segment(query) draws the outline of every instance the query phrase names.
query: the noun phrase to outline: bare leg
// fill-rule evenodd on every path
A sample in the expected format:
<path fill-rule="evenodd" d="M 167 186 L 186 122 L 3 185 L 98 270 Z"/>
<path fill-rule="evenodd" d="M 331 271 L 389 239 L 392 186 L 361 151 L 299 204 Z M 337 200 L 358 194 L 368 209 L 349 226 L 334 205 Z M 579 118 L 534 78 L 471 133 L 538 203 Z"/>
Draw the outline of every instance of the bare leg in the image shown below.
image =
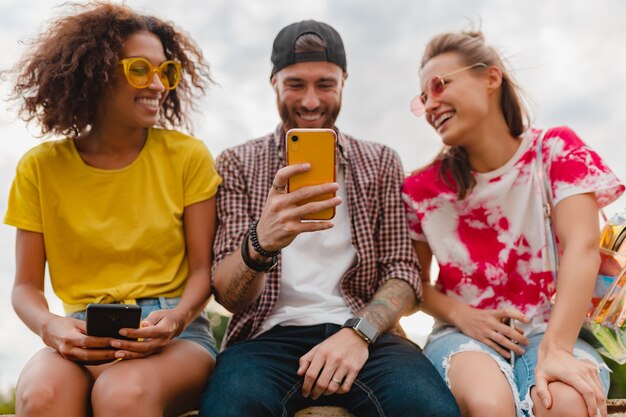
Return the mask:
<path fill-rule="evenodd" d="M 115 417 L 123 415 L 133 415 L 146 417 L 155 416 L 173 416 L 198 407 L 200 396 L 215 365 L 215 360 L 206 350 L 194 342 L 182 340 L 174 340 L 161 352 L 145 358 L 117 362 L 102 372 L 97 378 L 92 391 L 92 406 L 95 417 Z"/>
<path fill-rule="evenodd" d="M 544 407 L 540 398 L 536 393 L 534 386 L 531 390 L 531 395 L 533 402 L 533 412 L 536 417 L 585 417 L 588 415 L 586 405 L 581 394 L 570 386 L 561 382 L 553 382 L 548 385 L 549 390 L 552 395 L 552 406 L 549 410 Z"/>
<path fill-rule="evenodd" d="M 482 352 L 460 352 L 451 357 L 448 375 L 452 392 L 459 406 L 462 417 L 484 417 L 488 416 L 499 417 L 516 417 L 514 398 L 511 387 L 495 360 L 486 353 Z"/>
<path fill-rule="evenodd" d="M 33 417 L 37 416 L 56 417 L 83 417 L 88 414 L 89 406 L 89 391 L 93 382 L 92 377 L 83 366 L 64 358 L 55 350 L 46 347 L 35 354 L 24 367 L 18 382 L 16 392 L 16 417 Z"/>

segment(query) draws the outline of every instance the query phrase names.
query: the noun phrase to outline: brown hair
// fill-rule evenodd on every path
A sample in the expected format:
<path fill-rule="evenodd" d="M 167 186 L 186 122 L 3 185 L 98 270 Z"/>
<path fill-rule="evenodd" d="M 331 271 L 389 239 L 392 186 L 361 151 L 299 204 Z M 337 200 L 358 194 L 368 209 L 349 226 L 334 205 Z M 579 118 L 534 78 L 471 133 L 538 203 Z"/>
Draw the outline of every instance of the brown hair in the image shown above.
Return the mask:
<path fill-rule="evenodd" d="M 424 67 L 428 61 L 439 55 L 450 52 L 458 54 L 462 62 L 466 65 L 471 65 L 482 62 L 488 66 L 498 66 L 502 72 L 500 107 L 511 135 L 517 137 L 521 135 L 529 125 L 528 112 L 521 97 L 522 93 L 520 87 L 516 84 L 507 70 L 502 57 L 496 49 L 486 44 L 482 31 L 460 31 L 440 34 L 429 41 L 423 54 L 420 69 Z M 475 180 L 472 174 L 466 150 L 461 147 L 451 147 L 445 146 L 434 160 L 441 161 L 439 175 L 448 186 L 452 186 L 450 178 L 453 179 L 459 199 L 463 199 L 475 185 Z"/>
<path fill-rule="evenodd" d="M 312 33 L 305 33 L 298 38 L 294 46 L 294 52 L 297 53 L 312 52 L 325 51 L 327 46 L 323 39 L 317 35 Z"/>
<path fill-rule="evenodd" d="M 22 57 L 13 70 L 17 77 L 10 100 L 17 100 L 21 118 L 28 122 L 35 120 L 40 124 L 43 135 L 54 134 L 61 135 L 80 134 L 93 124 L 98 113 L 99 101 L 112 86 L 113 82 L 121 73 L 117 70 L 124 41 L 132 34 L 143 31 L 151 32 L 161 40 L 167 58 L 179 61 L 182 66 L 182 79 L 175 90 L 170 91 L 162 105 L 162 126 L 191 128 L 191 122 L 186 111 L 195 109 L 194 102 L 205 90 L 211 82 L 208 64 L 198 46 L 184 33 L 176 29 L 173 24 L 151 16 L 140 15 L 124 5 L 115 5 L 108 2 L 94 2 L 86 5 L 72 4 L 80 12 L 54 20 L 34 41 L 29 52 Z"/>

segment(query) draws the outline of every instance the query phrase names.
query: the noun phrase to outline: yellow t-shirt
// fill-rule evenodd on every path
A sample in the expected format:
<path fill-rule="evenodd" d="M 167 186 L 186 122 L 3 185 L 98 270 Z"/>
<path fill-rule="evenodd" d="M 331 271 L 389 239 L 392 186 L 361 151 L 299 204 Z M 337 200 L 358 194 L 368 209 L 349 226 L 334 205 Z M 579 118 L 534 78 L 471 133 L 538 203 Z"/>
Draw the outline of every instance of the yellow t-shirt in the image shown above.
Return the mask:
<path fill-rule="evenodd" d="M 189 205 L 209 199 L 215 195 L 222 178 L 215 171 L 213 158 L 202 141 L 178 132 L 151 128 L 143 149 L 132 163 L 122 169 L 104 170 L 86 165 L 76 150 L 73 139 L 45 142 L 26 153 L 20 161 L 10 193 L 5 223 L 24 230 L 42 233 L 53 290 L 63 302 L 67 313 L 83 310 L 88 303 L 121 301 L 160 296 L 175 297 L 182 294 L 188 274 L 188 267 L 183 222 L 183 210 Z"/>

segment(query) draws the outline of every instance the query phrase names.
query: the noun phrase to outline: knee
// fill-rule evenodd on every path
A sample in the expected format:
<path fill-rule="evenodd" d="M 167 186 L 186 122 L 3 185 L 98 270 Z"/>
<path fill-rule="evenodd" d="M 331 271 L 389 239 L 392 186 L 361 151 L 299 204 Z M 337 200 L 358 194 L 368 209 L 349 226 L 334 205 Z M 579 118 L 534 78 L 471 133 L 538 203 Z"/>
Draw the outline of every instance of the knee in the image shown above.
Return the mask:
<path fill-rule="evenodd" d="M 218 369 L 209 380 L 207 387 L 202 396 L 200 406 L 200 417 L 208 417 L 274 416 L 282 414 L 284 407 L 280 398 L 285 394 L 274 388 L 274 385 L 265 381 L 261 382 L 252 375 L 241 374 L 233 370 L 222 372 Z"/>
<path fill-rule="evenodd" d="M 404 411 L 401 415 L 407 416 L 410 415 L 417 415 L 427 417 L 460 417 L 460 412 L 458 406 L 451 395 L 450 399 L 440 400 L 434 399 L 419 404 Z"/>
<path fill-rule="evenodd" d="M 396 383 L 387 385 L 387 389 L 383 392 L 377 391 L 382 395 L 378 396 L 382 407 L 385 411 L 385 415 L 391 415 L 404 416 L 417 415 L 425 417 L 458 417 L 460 414 L 458 406 L 451 392 L 439 377 L 428 380 L 416 378 L 414 373 L 411 380 L 405 379 L 406 380 L 398 379 Z"/>
<path fill-rule="evenodd" d="M 497 396 L 485 394 L 486 395 L 474 395 L 470 398 L 467 398 L 462 401 L 463 414 L 471 415 L 473 417 L 490 417 L 515 416 L 515 405 L 512 400 L 507 401 L 504 399 Z"/>
<path fill-rule="evenodd" d="M 401 403 L 396 402 L 396 404 L 389 406 L 382 406 L 386 415 L 408 416 L 415 415 L 422 417 L 459 417 L 460 415 L 459 409 L 454 400 L 444 402 L 435 400 L 423 401 L 419 403 L 407 403 L 406 396 Z"/>
<path fill-rule="evenodd" d="M 543 405 L 542 401 L 533 388 L 531 395 L 533 402 L 533 411 L 536 417 L 588 417 L 587 407 L 583 397 L 580 393 L 570 386 L 560 382 L 554 382 L 549 384 L 549 389 L 552 396 L 552 405 L 550 409 L 546 409 Z"/>
<path fill-rule="evenodd" d="M 138 408 L 143 404 L 158 404 L 160 400 L 156 387 L 155 388 L 156 381 L 147 381 L 138 377 L 130 372 L 121 377 L 119 374 L 113 375 L 107 375 L 106 371 L 98 377 L 92 389 L 91 400 L 95 415 L 124 415 Z"/>
<path fill-rule="evenodd" d="M 19 388 L 16 393 L 16 410 L 20 415 L 37 416 L 49 416 L 55 400 L 58 396 L 57 388 L 55 386 L 44 383 L 40 384 L 31 384 L 23 389 Z"/>

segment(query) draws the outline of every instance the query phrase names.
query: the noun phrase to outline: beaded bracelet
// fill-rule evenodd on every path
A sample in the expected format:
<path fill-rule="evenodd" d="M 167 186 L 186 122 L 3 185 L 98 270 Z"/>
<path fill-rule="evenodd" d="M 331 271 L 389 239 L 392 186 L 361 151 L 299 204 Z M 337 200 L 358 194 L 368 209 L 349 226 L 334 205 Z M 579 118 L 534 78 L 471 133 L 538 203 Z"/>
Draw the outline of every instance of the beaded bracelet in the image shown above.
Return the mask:
<path fill-rule="evenodd" d="M 255 251 L 262 256 L 268 258 L 272 258 L 277 256 L 281 251 L 277 251 L 269 252 L 263 249 L 260 244 L 258 240 L 257 231 L 257 227 L 259 220 L 257 219 L 252 222 L 249 229 L 248 234 L 249 232 L 249 238 Z"/>
<path fill-rule="evenodd" d="M 259 262 L 253 259 L 250 254 L 248 246 L 249 238 L 249 233 L 247 232 L 244 236 L 241 248 L 241 252 L 242 258 L 247 267 L 256 272 L 268 272 L 276 266 L 277 262 L 277 257 L 272 257 L 270 261 L 265 263 Z"/>

